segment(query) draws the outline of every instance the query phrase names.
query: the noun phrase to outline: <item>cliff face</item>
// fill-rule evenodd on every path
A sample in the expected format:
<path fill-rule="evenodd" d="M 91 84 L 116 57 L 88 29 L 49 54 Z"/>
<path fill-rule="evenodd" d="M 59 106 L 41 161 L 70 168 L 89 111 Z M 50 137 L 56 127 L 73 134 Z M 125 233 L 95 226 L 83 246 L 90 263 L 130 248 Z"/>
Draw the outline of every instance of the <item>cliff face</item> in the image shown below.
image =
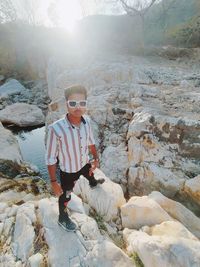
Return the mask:
<path fill-rule="evenodd" d="M 50 122 L 56 119 L 66 112 L 63 96 L 63 88 L 75 83 L 81 83 L 89 88 L 89 114 L 92 118 L 101 155 L 101 169 L 114 181 L 120 183 L 124 191 L 130 196 L 147 194 L 154 190 L 158 190 L 170 197 L 187 198 L 189 202 L 199 205 L 199 200 L 192 198 L 185 186 L 187 182 L 198 175 L 200 170 L 199 142 L 200 130 L 199 117 L 200 119 L 199 98 L 200 78 L 198 68 L 198 62 L 194 62 L 193 55 L 186 63 L 181 57 L 174 61 L 158 57 L 148 57 L 144 58 L 120 56 L 110 57 L 106 59 L 97 59 L 81 61 L 74 67 L 66 68 L 55 77 L 54 90 L 50 83 L 50 87 L 52 102 L 47 120 Z M 169 47 L 166 52 L 173 49 Z"/>
<path fill-rule="evenodd" d="M 76 184 L 69 207 L 70 216 L 76 221 L 78 228 L 76 233 L 65 232 L 57 224 L 58 207 L 56 198 L 52 196 L 48 186 L 38 177 L 33 176 L 28 166 L 21 166 L 22 160 L 15 139 L 10 132 L 6 141 L 0 137 L 1 145 L 6 143 L 7 151 L 15 151 L 15 155 L 11 153 L 1 155 L 1 165 L 10 166 L 2 169 L 0 176 L 0 219 L 1 247 L 0 262 L 2 266 L 41 266 L 69 267 L 74 266 L 106 267 L 117 266 L 135 266 L 138 261 L 146 267 L 168 266 L 199 267 L 200 257 L 200 220 L 197 216 L 200 204 L 199 195 L 200 189 L 199 184 L 200 160 L 198 152 L 200 131 L 199 120 L 199 84 L 200 78 L 198 70 L 188 62 L 187 64 L 179 60 L 171 61 L 157 57 L 142 58 L 120 56 L 103 59 L 88 59 L 63 70 L 58 73 L 51 61 L 49 72 L 49 94 L 52 100 L 46 120 L 48 124 L 66 113 L 62 88 L 75 83 L 80 83 L 88 87 L 89 114 L 92 120 L 96 138 L 101 157 L 101 170 L 95 170 L 96 178 L 103 178 L 107 181 L 95 190 L 91 190 L 86 179 L 82 177 Z M 18 161 L 18 167 L 12 165 L 10 162 Z M 175 200 L 180 199 L 185 206 Z M 16 171 L 7 172 L 8 168 Z M 15 143 L 15 150 L 11 149 Z M 2 133 L 6 130 L 2 127 Z"/>

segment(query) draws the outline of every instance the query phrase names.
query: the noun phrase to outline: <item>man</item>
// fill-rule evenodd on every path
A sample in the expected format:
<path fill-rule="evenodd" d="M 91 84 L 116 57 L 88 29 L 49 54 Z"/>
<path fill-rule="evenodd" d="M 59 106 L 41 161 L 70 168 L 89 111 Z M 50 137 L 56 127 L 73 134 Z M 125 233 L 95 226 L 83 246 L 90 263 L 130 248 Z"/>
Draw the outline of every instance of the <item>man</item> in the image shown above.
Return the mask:
<path fill-rule="evenodd" d="M 71 198 L 71 192 L 73 189 L 75 181 L 79 179 L 80 175 L 85 176 L 89 182 L 90 187 L 93 188 L 98 184 L 102 184 L 105 180 L 103 179 L 96 180 L 93 173 L 96 167 L 99 167 L 99 161 L 94 139 L 89 118 L 88 116 L 84 115 L 87 107 L 87 92 L 84 86 L 76 85 L 65 89 L 65 96 L 68 112 L 65 117 L 51 124 L 48 129 L 46 159 L 46 163 L 48 167 L 48 171 L 52 188 L 55 195 L 59 197 L 58 204 L 59 202 L 59 213 L 58 224 L 67 231 L 76 231 L 76 224 L 70 219 L 66 210 L 67 205 Z M 59 162 L 60 172 L 60 185 L 57 181 L 56 176 L 56 169 L 57 161 Z M 89 162 L 89 153 L 92 157 L 92 163 Z"/>

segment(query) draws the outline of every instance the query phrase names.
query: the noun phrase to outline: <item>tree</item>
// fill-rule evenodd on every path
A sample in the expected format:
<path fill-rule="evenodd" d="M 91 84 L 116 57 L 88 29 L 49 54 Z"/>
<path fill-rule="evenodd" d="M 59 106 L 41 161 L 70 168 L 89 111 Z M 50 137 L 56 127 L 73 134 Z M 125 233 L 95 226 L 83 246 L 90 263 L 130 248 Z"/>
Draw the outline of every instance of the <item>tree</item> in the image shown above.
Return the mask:
<path fill-rule="evenodd" d="M 11 0 L 1 0 L 0 3 L 0 23 L 2 23 L 10 21 L 14 21 L 18 18 L 17 17 L 16 9 L 15 9 Z"/>
<path fill-rule="evenodd" d="M 144 53 L 145 43 L 145 35 L 144 37 L 145 29 L 145 19 L 146 15 L 150 9 L 154 4 L 155 3 L 160 1 L 158 0 L 142 0 L 144 1 L 138 0 L 118 0 L 121 4 L 126 13 L 130 16 L 137 16 L 140 18 L 141 34 L 141 40 L 142 50 Z"/>

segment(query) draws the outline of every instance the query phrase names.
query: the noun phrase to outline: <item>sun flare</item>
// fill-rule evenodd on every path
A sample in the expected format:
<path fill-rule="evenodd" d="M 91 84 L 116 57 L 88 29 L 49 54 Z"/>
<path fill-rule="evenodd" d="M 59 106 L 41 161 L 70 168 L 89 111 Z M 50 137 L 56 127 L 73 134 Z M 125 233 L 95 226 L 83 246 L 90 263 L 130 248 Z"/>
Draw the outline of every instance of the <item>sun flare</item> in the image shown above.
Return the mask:
<path fill-rule="evenodd" d="M 60 26 L 66 28 L 69 32 L 73 32 L 76 24 L 76 21 L 81 18 L 81 11 L 80 6 L 77 0 L 61 0 L 58 2 L 57 9 L 58 16 L 59 18 Z"/>

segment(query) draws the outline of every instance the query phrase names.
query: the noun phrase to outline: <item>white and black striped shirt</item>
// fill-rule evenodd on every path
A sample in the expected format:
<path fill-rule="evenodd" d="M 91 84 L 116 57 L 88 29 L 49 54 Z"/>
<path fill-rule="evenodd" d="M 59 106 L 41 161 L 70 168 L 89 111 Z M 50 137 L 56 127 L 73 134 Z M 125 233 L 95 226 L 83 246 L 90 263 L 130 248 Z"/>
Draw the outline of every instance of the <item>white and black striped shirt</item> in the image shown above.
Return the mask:
<path fill-rule="evenodd" d="M 84 115 L 81 121 L 80 127 L 76 127 L 71 124 L 67 118 L 67 116 L 55 122 L 48 127 L 47 145 L 46 154 L 46 165 L 52 165 L 56 163 L 59 158 L 59 165 L 61 170 L 65 172 L 71 173 L 79 171 L 85 164 L 89 162 L 89 153 L 88 146 L 95 144 L 95 143 L 92 131 L 89 117 Z"/>

